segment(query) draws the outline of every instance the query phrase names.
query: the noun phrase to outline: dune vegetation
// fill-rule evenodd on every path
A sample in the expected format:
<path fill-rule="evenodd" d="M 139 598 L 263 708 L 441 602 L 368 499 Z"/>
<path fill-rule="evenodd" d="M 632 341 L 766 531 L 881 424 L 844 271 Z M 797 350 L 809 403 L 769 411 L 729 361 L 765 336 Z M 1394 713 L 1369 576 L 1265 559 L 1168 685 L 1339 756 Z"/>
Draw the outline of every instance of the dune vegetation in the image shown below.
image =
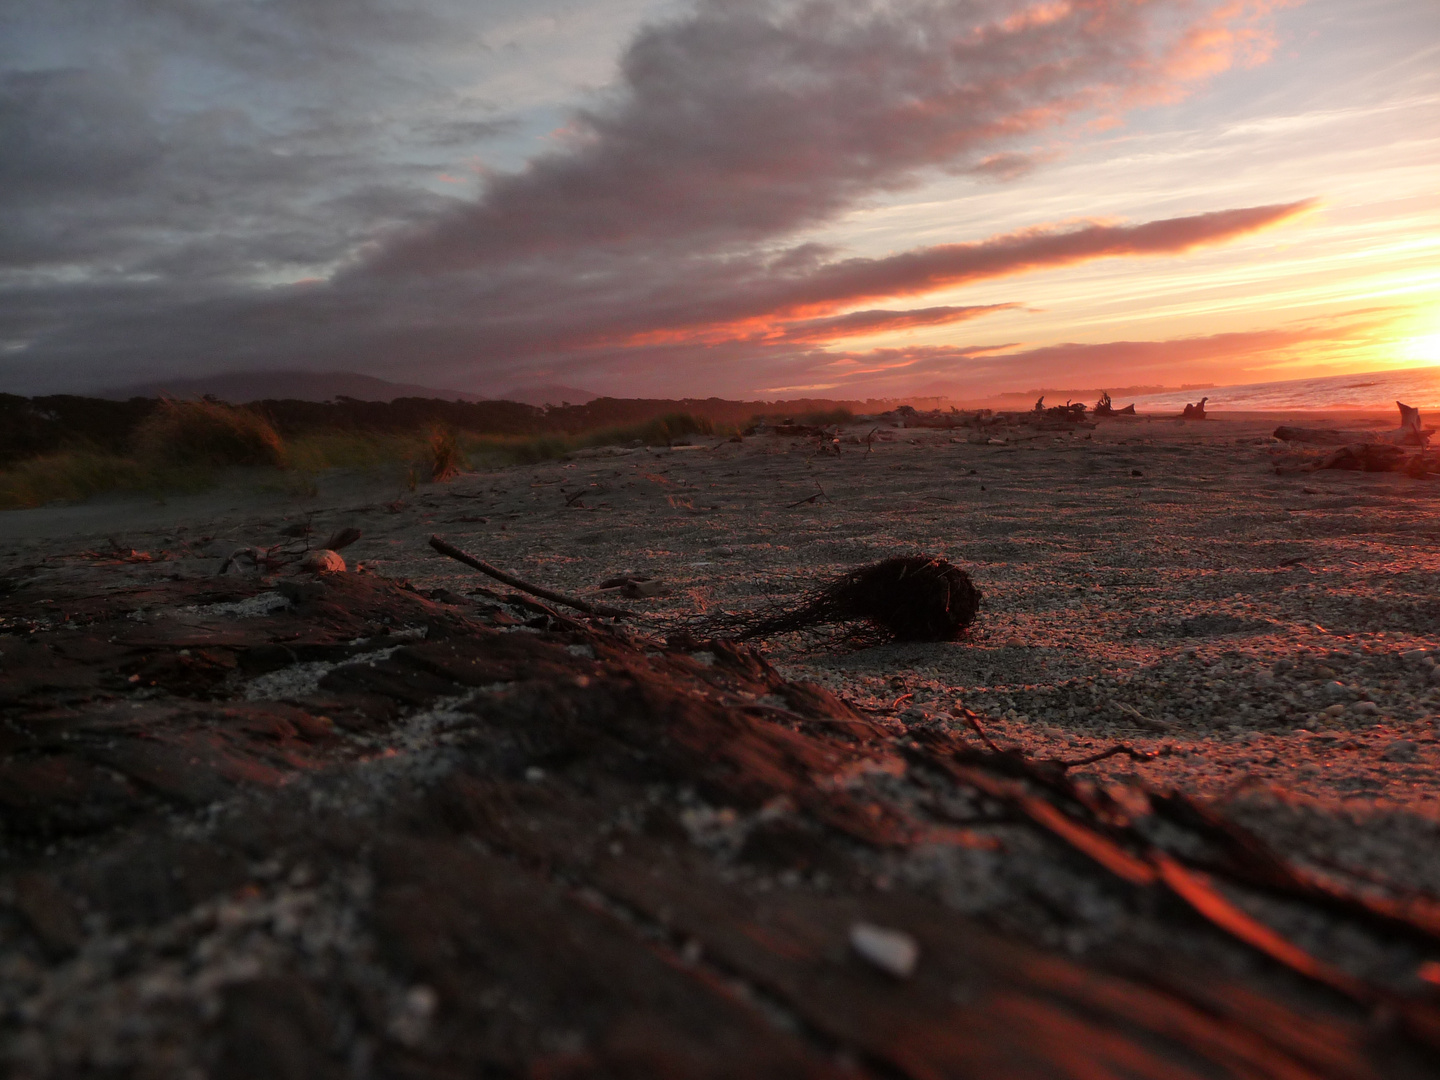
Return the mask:
<path fill-rule="evenodd" d="M 0 466 L 0 510 L 83 501 L 102 494 L 117 492 L 160 496 L 203 491 L 223 481 L 280 479 L 300 490 L 313 486 L 314 478 L 330 470 L 395 471 L 413 483 L 443 482 L 467 471 L 552 460 L 588 448 L 610 445 L 664 446 L 698 435 L 729 434 L 738 426 L 677 410 L 632 422 L 591 427 L 571 423 L 543 425 L 551 430 L 515 430 L 516 423 L 496 423 L 502 430 L 473 430 L 453 423 L 441 408 L 426 414 L 410 406 L 386 411 L 382 403 L 353 403 L 365 409 L 361 422 L 337 423 L 322 403 L 261 403 L 241 407 L 213 400 L 153 402 L 147 410 L 125 402 L 126 413 L 90 399 L 69 399 L 64 406 L 81 419 L 55 437 L 46 429 L 62 411 L 20 413 L 10 439 L 15 445 Z M 410 422 L 407 428 L 395 424 L 396 415 Z M 129 430 L 116 431 L 118 415 Z"/>

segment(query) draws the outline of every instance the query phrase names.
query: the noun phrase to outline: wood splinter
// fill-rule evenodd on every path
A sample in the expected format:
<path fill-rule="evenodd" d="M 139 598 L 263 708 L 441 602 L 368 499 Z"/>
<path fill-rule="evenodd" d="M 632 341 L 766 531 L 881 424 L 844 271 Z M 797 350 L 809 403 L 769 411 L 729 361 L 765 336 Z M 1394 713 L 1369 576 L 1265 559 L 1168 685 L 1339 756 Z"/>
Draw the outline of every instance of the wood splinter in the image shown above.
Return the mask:
<path fill-rule="evenodd" d="M 430 546 L 438 552 L 475 569 L 513 588 L 590 615 L 617 618 L 633 617 L 633 612 L 604 605 L 591 604 L 583 600 L 530 584 L 462 551 L 437 536 L 432 536 L 429 541 Z"/>

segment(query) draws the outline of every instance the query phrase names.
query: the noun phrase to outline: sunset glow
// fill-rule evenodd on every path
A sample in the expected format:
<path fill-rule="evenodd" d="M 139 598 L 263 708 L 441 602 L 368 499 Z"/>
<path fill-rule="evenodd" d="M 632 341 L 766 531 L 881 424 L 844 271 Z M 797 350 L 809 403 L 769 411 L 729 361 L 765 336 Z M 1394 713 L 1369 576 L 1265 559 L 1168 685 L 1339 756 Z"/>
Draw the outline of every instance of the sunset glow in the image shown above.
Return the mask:
<path fill-rule="evenodd" d="M 278 11 L 224 11 L 209 37 L 148 7 L 121 3 L 110 21 L 79 22 L 43 6 L 4 16 L 0 61 L 6 105 L 7 216 L 0 230 L 0 353 L 7 390 L 93 389 L 144 379 L 241 370 L 341 369 L 479 392 L 557 381 L 617 395 L 764 395 L 795 387 L 839 397 L 937 394 L 965 398 L 1062 380 L 1071 385 L 1257 381 L 1440 363 L 1440 62 L 1440 8 L 1401 0 L 1359 6 L 1336 0 L 944 2 L 640 0 L 484 5 L 417 0 L 399 36 L 382 10 L 321 26 Z M 110 61 L 117 36 L 140 64 Z"/>

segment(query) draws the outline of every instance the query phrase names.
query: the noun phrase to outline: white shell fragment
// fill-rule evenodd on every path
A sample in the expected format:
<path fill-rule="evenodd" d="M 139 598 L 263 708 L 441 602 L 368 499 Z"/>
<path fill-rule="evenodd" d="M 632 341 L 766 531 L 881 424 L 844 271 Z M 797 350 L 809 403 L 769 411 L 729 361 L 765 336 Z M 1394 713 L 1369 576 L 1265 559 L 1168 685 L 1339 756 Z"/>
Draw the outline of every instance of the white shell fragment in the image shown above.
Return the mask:
<path fill-rule="evenodd" d="M 919 947 L 915 940 L 905 932 L 858 921 L 850 927 L 849 944 L 859 956 L 881 970 L 896 978 L 903 979 L 912 976 L 919 959 Z"/>

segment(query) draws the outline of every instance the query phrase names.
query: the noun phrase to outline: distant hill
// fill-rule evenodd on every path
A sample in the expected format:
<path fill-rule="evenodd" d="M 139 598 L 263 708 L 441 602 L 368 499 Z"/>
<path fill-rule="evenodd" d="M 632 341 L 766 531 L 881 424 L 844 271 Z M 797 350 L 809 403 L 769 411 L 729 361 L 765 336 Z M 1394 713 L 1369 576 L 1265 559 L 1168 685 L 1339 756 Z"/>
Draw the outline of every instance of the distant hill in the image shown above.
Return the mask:
<path fill-rule="evenodd" d="M 538 386 L 513 388 L 498 396 L 500 400 L 507 400 L 540 406 L 569 404 L 574 405 L 583 405 L 602 396 L 591 391 L 558 384 L 551 384 Z"/>
<path fill-rule="evenodd" d="M 93 396 L 116 400 L 138 397 L 166 396 L 183 399 L 193 399 L 208 395 L 236 404 L 267 399 L 288 399 L 310 401 L 326 401 L 341 396 L 363 401 L 387 402 L 399 398 L 413 397 L 472 402 L 487 400 L 482 396 L 454 390 L 394 382 L 366 375 L 347 372 L 312 372 L 275 371 L 271 372 L 238 372 L 196 377 L 161 380 L 111 389 Z"/>

